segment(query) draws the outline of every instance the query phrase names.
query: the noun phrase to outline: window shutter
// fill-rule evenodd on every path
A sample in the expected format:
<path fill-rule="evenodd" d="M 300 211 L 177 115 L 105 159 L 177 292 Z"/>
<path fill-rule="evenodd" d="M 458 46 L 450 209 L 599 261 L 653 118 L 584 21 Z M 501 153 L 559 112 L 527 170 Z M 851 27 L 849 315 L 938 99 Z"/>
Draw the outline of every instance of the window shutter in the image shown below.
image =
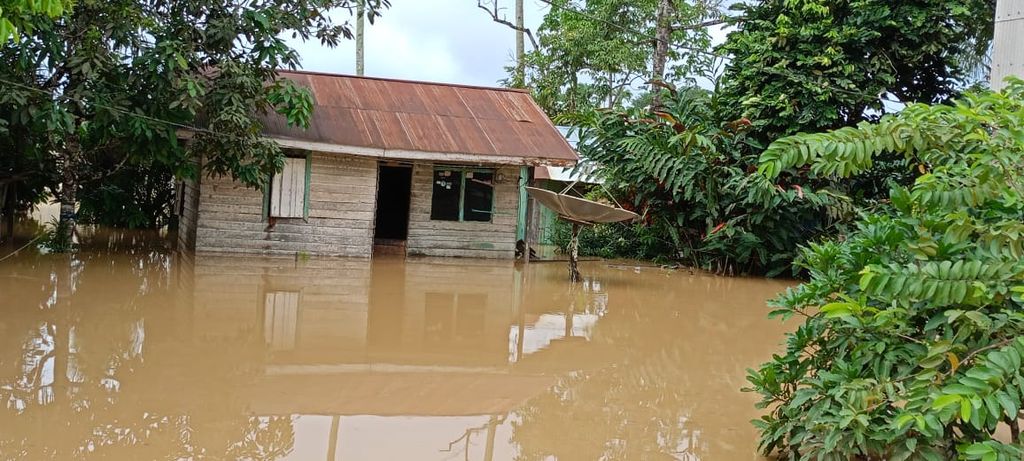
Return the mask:
<path fill-rule="evenodd" d="M 306 170 L 307 162 L 305 158 L 294 158 L 290 157 L 285 159 L 285 164 L 281 173 L 274 176 L 271 188 L 271 201 L 270 212 L 271 216 L 287 218 L 304 218 L 306 185 Z"/>

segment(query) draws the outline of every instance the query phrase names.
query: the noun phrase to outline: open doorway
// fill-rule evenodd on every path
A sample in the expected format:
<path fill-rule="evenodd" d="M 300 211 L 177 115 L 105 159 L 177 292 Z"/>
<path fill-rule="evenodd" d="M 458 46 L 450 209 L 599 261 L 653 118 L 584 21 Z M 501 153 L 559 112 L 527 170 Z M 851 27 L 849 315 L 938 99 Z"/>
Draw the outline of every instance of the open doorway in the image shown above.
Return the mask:
<path fill-rule="evenodd" d="M 374 254 L 405 254 L 405 244 L 408 234 L 412 171 L 411 165 L 382 164 L 378 167 L 378 187 L 375 222 L 374 239 Z"/>

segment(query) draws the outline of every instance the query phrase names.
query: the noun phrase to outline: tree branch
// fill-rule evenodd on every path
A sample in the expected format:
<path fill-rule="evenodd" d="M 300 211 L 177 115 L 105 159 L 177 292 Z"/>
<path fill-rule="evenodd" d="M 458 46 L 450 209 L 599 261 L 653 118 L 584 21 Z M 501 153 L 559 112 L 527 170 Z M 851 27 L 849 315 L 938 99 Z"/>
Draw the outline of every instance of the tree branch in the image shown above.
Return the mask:
<path fill-rule="evenodd" d="M 725 24 L 727 22 L 727 18 L 723 17 L 719 17 L 717 18 L 711 19 L 701 22 L 693 24 L 683 25 L 679 25 L 671 26 L 670 28 L 673 32 L 677 31 L 686 30 L 692 30 L 705 28 L 717 25 Z"/>
<path fill-rule="evenodd" d="M 539 46 L 530 29 L 525 27 L 520 28 L 515 24 L 503 17 L 499 17 L 499 13 L 498 0 L 493 0 L 493 6 L 484 5 L 484 0 L 478 0 L 478 8 L 479 8 L 487 12 L 493 21 L 506 26 L 514 30 L 522 32 L 526 34 L 535 50 L 539 49 Z"/>

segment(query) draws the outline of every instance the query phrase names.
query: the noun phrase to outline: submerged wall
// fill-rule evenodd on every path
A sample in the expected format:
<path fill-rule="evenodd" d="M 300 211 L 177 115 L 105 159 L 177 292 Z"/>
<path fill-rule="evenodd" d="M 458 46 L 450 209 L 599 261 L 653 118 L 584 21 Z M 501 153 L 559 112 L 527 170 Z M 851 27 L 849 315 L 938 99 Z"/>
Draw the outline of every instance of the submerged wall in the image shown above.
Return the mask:
<path fill-rule="evenodd" d="M 200 188 L 195 250 L 205 252 L 294 255 L 299 252 L 318 255 L 369 257 L 372 251 L 372 238 L 377 182 L 377 164 L 373 159 L 317 153 L 313 153 L 311 165 L 308 219 L 298 218 L 285 218 L 267 219 L 264 215 L 264 201 L 262 192 L 245 186 L 228 178 L 203 178 Z"/>
<path fill-rule="evenodd" d="M 407 249 L 408 255 L 453 256 L 510 259 L 514 257 L 518 214 L 518 167 L 504 167 L 496 169 L 496 181 L 494 193 L 494 212 L 491 222 L 435 221 L 430 219 L 434 166 L 427 164 L 418 164 L 414 166 L 409 231 Z"/>
<path fill-rule="evenodd" d="M 201 181 L 184 184 L 179 246 L 202 253 L 229 253 L 275 255 L 293 255 L 303 253 L 310 255 L 368 257 L 372 255 L 378 180 L 377 159 L 314 152 L 311 158 L 308 218 L 266 218 L 263 193 L 226 178 L 203 177 Z M 413 168 L 408 239 L 406 245 L 408 255 L 510 259 L 514 257 L 518 211 L 518 167 L 497 167 L 494 192 L 494 213 L 490 222 L 435 221 L 430 219 L 434 164 L 418 163 Z"/>

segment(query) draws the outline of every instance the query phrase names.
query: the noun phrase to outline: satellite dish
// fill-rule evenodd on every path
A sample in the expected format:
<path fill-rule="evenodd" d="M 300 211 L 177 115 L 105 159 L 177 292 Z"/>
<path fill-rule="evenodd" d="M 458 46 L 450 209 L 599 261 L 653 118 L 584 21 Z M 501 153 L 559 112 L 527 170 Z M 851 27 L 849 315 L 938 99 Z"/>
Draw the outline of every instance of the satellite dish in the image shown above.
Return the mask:
<path fill-rule="evenodd" d="M 528 194 L 546 207 L 557 213 L 559 217 L 567 221 L 584 225 L 592 225 L 598 223 L 611 223 L 637 219 L 638 215 L 634 212 L 573 196 L 533 187 L 526 187 Z"/>
<path fill-rule="evenodd" d="M 588 226 L 599 223 L 610 223 L 635 220 L 639 218 L 636 213 L 620 208 L 573 196 L 533 187 L 525 187 L 529 195 L 546 207 L 557 213 L 560 218 L 572 224 L 572 234 L 569 247 L 570 277 L 573 283 L 577 282 L 581 279 L 578 268 L 578 238 L 583 226 Z"/>

